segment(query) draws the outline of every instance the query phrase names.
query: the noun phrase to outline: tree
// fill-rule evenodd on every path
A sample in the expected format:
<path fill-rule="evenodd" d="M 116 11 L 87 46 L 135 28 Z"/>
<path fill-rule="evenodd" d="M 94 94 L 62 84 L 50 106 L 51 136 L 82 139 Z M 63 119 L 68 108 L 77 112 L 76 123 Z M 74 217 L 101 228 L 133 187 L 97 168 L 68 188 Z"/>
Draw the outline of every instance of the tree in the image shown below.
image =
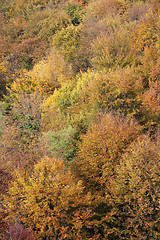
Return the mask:
<path fill-rule="evenodd" d="M 109 186 L 108 184 L 109 180 L 115 173 L 115 169 L 119 162 L 122 155 L 129 144 L 137 138 L 138 134 L 138 125 L 132 122 L 127 122 L 117 117 L 112 116 L 111 114 L 106 114 L 108 115 L 102 117 L 99 121 L 91 126 L 91 127 L 83 137 L 81 137 L 81 142 L 79 142 L 78 147 L 77 156 L 75 160 L 72 165 L 72 168 L 74 172 L 79 178 L 83 180 L 86 191 L 90 191 L 92 195 L 93 199 L 91 203 L 93 214 L 93 218 L 96 222 L 96 228 L 100 235 L 102 239 L 118 239 L 115 231 L 116 219 L 114 216 L 114 209 L 110 207 L 106 198 L 106 193 Z"/>
<path fill-rule="evenodd" d="M 32 70 L 29 73 L 30 78 L 31 78 L 33 83 L 37 86 L 37 89 L 42 95 L 46 95 L 53 94 L 55 89 L 57 89 L 64 85 L 62 84 L 68 83 L 72 80 L 73 74 L 73 72 L 71 66 L 65 61 L 63 57 L 59 52 L 55 51 L 51 51 L 51 52 L 47 57 L 45 60 L 43 60 L 34 66 Z"/>
<path fill-rule="evenodd" d="M 33 230 L 37 238 L 42 239 L 99 239 L 94 232 L 92 217 L 92 213 L 89 207 L 90 199 L 90 194 L 84 194 L 84 189 L 81 181 L 77 179 L 68 171 L 64 167 L 63 162 L 55 159 L 51 159 L 44 157 L 40 162 L 35 165 L 32 174 L 25 176 L 18 171 L 17 170 L 15 181 L 11 184 L 8 192 L 9 196 L 7 203 L 8 209 L 12 210 L 12 216 L 18 217 L 19 220 L 26 226 L 30 226 Z"/>
<path fill-rule="evenodd" d="M 11 85 L 14 80 L 19 74 L 21 72 L 17 71 L 17 70 L 11 62 L 4 58 L 2 58 L 0 62 L 0 100 L 3 100 L 4 98 L 4 96 L 7 92 L 7 87 Z"/>
<path fill-rule="evenodd" d="M 12 94 L 12 100 L 10 109 L 4 119 L 5 125 L 4 123 L 1 132 L 1 144 L 0 146 L 1 150 L 1 154 L 0 159 L 2 167 L 9 169 L 9 171 L 13 171 L 14 168 L 18 168 L 22 167 L 28 168 L 32 168 L 32 164 L 37 161 L 37 156 L 41 155 L 41 146 L 37 147 L 39 143 L 38 137 L 40 133 L 40 124 L 41 112 L 40 105 L 42 100 L 40 95 L 35 93 L 30 94 L 24 93 L 26 92 L 16 93 L 15 97 Z"/>
<path fill-rule="evenodd" d="M 66 7 L 65 8 L 66 11 L 71 18 L 72 24 L 75 26 L 79 25 L 82 22 L 84 13 L 85 13 L 85 11 L 84 7 L 79 4 L 77 4 L 73 2 L 72 3 L 68 3 Z"/>
<path fill-rule="evenodd" d="M 90 190 L 95 196 L 98 192 L 103 194 L 104 189 L 103 188 L 102 180 L 107 181 L 108 177 L 112 175 L 114 171 L 114 167 L 118 164 L 120 157 L 127 147 L 138 135 L 139 128 L 137 124 L 133 123 L 133 121 L 127 122 L 117 117 L 115 117 L 110 114 L 105 114 L 107 115 L 101 118 L 98 122 L 92 125 L 90 130 L 82 137 L 82 141 L 78 145 L 78 150 L 77 159 L 73 164 L 77 175 L 84 181 L 86 188 Z"/>
<path fill-rule="evenodd" d="M 71 161 L 72 161 L 75 155 L 76 151 L 76 136 L 78 135 L 77 133 L 77 129 L 72 127 L 71 125 L 64 127 L 58 131 L 50 131 L 44 134 L 42 139 L 46 144 L 47 145 L 46 147 L 51 156 L 55 156 L 61 159 L 67 164 Z"/>
<path fill-rule="evenodd" d="M 160 202 L 159 190 L 160 162 L 159 139 L 151 141 L 148 136 L 142 136 L 138 140 L 131 144 L 122 157 L 119 164 L 116 168 L 116 174 L 110 180 L 107 189 L 106 194 L 108 202 L 109 201 L 115 212 L 115 217 L 117 220 L 116 224 L 118 228 L 117 231 L 119 239 L 158 239 L 159 237 L 160 216 L 159 212 Z"/>
<path fill-rule="evenodd" d="M 73 69 L 75 73 L 80 70 L 77 61 L 78 60 L 77 55 L 77 50 L 79 49 L 80 43 L 80 31 L 81 27 L 80 25 L 76 26 L 71 25 L 66 28 L 63 29 L 55 34 L 53 38 L 53 48 L 58 49 L 62 55 L 63 55 L 65 60 L 72 64 Z"/>
<path fill-rule="evenodd" d="M 124 26 L 120 26 L 120 29 L 113 30 L 109 31 L 107 31 L 99 36 L 94 42 L 92 45 L 92 49 L 93 55 L 92 64 L 96 69 L 101 70 L 106 69 L 104 70 L 108 71 L 111 69 L 122 68 L 126 68 L 126 66 L 130 66 L 134 63 L 135 59 L 134 52 L 131 52 L 130 38 L 130 34 L 128 29 L 123 27 Z"/>

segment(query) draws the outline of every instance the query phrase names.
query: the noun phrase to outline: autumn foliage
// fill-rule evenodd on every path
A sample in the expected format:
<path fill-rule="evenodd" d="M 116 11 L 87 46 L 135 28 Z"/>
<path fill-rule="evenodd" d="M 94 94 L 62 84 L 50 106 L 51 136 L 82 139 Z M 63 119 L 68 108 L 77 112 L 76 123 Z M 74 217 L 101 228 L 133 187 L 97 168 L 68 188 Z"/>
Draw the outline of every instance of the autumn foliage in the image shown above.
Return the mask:
<path fill-rule="evenodd" d="M 84 188 L 81 180 L 76 179 L 71 173 L 64 168 L 64 162 L 55 159 L 43 158 L 39 163 L 35 165 L 34 169 L 31 175 L 26 178 L 26 176 L 22 175 L 18 172 L 15 180 L 9 191 L 9 195 L 12 196 L 12 201 L 9 200 L 8 204 L 9 209 L 14 210 L 15 214 L 17 210 L 21 217 L 23 224 L 30 227 L 35 230 L 36 236 L 40 239 L 64 239 L 64 237 L 67 239 L 71 238 L 76 239 L 83 239 L 90 236 L 90 231 L 93 231 L 93 224 L 91 220 L 92 213 L 89 207 L 89 204 L 91 200 L 90 194 L 84 194 Z M 16 210 L 13 202 L 17 202 L 21 207 Z"/>
<path fill-rule="evenodd" d="M 0 162 L 0 238 L 6 240 L 31 240 L 35 239 L 48 240 L 54 239 L 83 240 L 89 239 L 94 240 L 104 239 L 113 240 L 129 239 L 134 240 L 149 239 L 158 240 L 160 236 L 160 191 L 159 187 L 160 169 L 160 30 L 160 0 L 58 0 L 13 0 L 0 0 Z"/>

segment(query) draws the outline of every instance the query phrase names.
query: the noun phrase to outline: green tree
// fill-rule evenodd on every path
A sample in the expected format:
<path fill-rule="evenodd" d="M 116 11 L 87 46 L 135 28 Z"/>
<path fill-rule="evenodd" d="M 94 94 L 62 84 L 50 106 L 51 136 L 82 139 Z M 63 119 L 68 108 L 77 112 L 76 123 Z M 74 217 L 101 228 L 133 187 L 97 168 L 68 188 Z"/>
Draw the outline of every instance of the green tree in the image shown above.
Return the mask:
<path fill-rule="evenodd" d="M 62 159 L 66 164 L 70 161 L 73 160 L 74 155 L 75 157 L 76 149 L 76 137 L 77 133 L 76 129 L 75 129 L 71 125 L 64 127 L 58 131 L 54 132 L 48 132 L 45 134 L 44 134 L 43 138 L 47 144 L 47 148 L 51 155 L 55 156 Z"/>
<path fill-rule="evenodd" d="M 68 3 L 66 7 L 65 8 L 66 11 L 71 18 L 72 24 L 75 26 L 79 25 L 82 22 L 84 13 L 85 13 L 85 11 L 84 7 L 79 4 L 77 4 L 73 2 L 74 3 Z"/>

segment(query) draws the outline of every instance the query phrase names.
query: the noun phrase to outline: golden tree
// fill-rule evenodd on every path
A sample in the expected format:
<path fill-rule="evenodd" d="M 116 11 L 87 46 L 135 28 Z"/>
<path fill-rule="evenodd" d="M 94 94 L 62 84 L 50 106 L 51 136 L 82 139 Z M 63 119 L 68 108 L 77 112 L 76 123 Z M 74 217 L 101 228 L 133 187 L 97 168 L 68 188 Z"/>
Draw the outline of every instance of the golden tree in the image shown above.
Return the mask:
<path fill-rule="evenodd" d="M 77 180 L 71 173 L 70 171 L 65 169 L 63 162 L 55 159 L 51 159 L 44 157 L 40 162 L 36 164 L 31 175 L 27 175 L 23 174 L 19 171 L 16 172 L 15 181 L 10 186 L 8 194 L 7 207 L 11 212 L 13 217 L 17 217 L 26 227 L 30 226 L 35 233 L 38 239 L 87 239 L 98 239 L 96 233 L 94 233 L 94 223 L 91 219 L 92 213 L 89 206 L 91 199 L 90 194 L 84 194 L 84 188 L 81 180 Z"/>

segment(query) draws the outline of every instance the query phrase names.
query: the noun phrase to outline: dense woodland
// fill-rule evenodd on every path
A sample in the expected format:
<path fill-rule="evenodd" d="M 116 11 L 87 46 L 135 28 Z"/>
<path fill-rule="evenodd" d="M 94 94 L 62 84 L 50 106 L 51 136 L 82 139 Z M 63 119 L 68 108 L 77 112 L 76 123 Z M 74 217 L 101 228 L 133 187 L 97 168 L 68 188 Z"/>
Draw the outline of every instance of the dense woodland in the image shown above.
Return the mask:
<path fill-rule="evenodd" d="M 160 0 L 28 0 L 0 0 L 0 142 L 0 240 L 84 240 L 88 239 L 93 240 L 107 239 L 112 240 L 160 240 Z"/>

